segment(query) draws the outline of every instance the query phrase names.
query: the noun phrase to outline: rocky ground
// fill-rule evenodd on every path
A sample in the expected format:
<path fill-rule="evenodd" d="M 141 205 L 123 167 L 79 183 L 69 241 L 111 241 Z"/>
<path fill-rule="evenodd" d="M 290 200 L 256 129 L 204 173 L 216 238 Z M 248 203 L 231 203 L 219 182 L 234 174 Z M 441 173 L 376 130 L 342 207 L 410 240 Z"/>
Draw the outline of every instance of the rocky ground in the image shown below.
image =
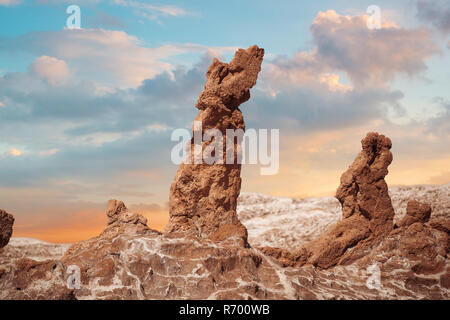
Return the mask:
<path fill-rule="evenodd" d="M 293 249 L 317 237 L 342 218 L 342 210 L 338 200 L 334 197 L 306 198 L 305 199 L 284 197 L 275 197 L 254 193 L 241 193 L 237 210 L 239 218 L 248 229 L 249 242 L 255 247 L 272 246 Z M 429 185 L 399 186 L 390 188 L 389 192 L 395 212 L 394 222 L 402 219 L 406 213 L 407 202 L 413 200 L 430 204 L 432 208 L 431 219 L 442 218 L 450 218 L 450 183 L 441 186 Z"/>
<path fill-rule="evenodd" d="M 35 299 L 43 298 L 66 299 L 172 299 L 177 298 L 200 299 L 381 299 L 450 299 L 450 264 L 445 252 L 440 255 L 432 250 L 426 253 L 427 245 L 422 244 L 416 253 L 410 244 L 411 257 L 404 254 L 409 242 L 417 234 L 424 234 L 424 230 L 409 230 L 413 234 L 406 243 L 397 235 L 391 235 L 374 248 L 370 255 L 358 262 L 325 270 L 309 265 L 298 268 L 284 267 L 277 261 L 261 253 L 256 247 L 271 246 L 293 249 L 315 238 L 342 218 L 339 202 L 331 197 L 300 199 L 275 197 L 245 192 L 239 197 L 238 216 L 248 229 L 250 248 L 243 249 L 228 245 L 219 245 L 209 240 L 176 238 L 172 239 L 144 227 L 137 231 L 133 222 L 130 230 L 117 234 L 119 229 L 108 232 L 73 248 L 71 254 L 65 253 L 71 245 L 46 243 L 38 240 L 23 238 L 12 238 L 7 246 L 0 250 L 0 299 Z M 448 219 L 450 211 L 450 184 L 440 186 L 408 186 L 392 188 L 390 192 L 393 202 L 397 220 L 405 215 L 407 202 L 412 198 L 430 203 L 433 209 L 431 221 L 442 218 Z M 81 289 L 70 290 L 66 285 L 68 265 L 80 265 L 82 276 Z M 437 247 L 445 233 L 429 228 L 427 236 L 430 246 Z M 374 274 L 373 265 L 379 265 L 381 286 L 370 289 L 366 283 Z"/>

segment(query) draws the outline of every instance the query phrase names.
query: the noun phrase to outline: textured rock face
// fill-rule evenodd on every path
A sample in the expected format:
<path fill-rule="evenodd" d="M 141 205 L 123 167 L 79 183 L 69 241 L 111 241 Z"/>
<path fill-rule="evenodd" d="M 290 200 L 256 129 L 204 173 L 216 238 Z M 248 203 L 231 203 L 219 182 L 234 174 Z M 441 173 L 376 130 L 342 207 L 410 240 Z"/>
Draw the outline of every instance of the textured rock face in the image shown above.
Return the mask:
<path fill-rule="evenodd" d="M 2 248 L 7 245 L 12 234 L 13 229 L 14 217 L 3 210 L 0 209 L 0 248 Z"/>
<path fill-rule="evenodd" d="M 388 234 L 393 228 L 394 210 L 388 192 L 388 188 L 384 178 L 388 173 L 388 167 L 392 161 L 393 157 L 390 151 L 392 145 L 390 139 L 380 134 L 371 132 L 361 141 L 362 145 L 362 150 L 349 168 L 341 177 L 341 182 L 336 193 L 336 197 L 342 205 L 343 217 L 345 219 L 355 216 L 364 217 L 368 222 L 368 227 L 371 233 L 376 236 Z"/>
<path fill-rule="evenodd" d="M 121 201 L 116 200 L 112 199 L 114 200 L 109 200 L 107 206 L 107 210 L 108 224 L 111 224 L 115 222 L 121 217 L 121 213 L 127 211 L 125 204 Z"/>
<path fill-rule="evenodd" d="M 366 256 L 357 262 L 362 268 L 375 263 L 380 267 L 382 273 L 385 277 L 389 277 L 395 274 L 396 280 L 391 282 L 390 286 L 397 291 L 399 295 L 406 290 L 413 291 L 424 294 L 426 290 L 429 299 L 438 299 L 442 298 L 442 292 L 450 293 L 450 263 L 449 259 L 450 245 L 450 237 L 448 220 L 448 216 L 446 220 L 438 219 L 428 222 L 417 221 L 395 229 L 375 248 Z"/>
<path fill-rule="evenodd" d="M 29 246 L 26 239 L 13 238 L 8 246 L 0 250 L 0 299 L 230 299 L 450 299 L 449 221 L 450 210 L 443 211 L 426 223 L 418 222 L 406 227 L 397 228 L 375 245 L 365 257 L 347 265 L 340 265 L 327 269 L 314 268 L 311 264 L 298 267 L 285 267 L 280 263 L 255 248 L 244 248 L 236 243 L 214 242 L 208 239 L 177 237 L 173 234 L 163 235 L 146 227 L 141 217 L 122 209 L 115 222 L 106 226 L 105 230 L 98 237 L 78 243 L 67 249 L 67 245 L 52 245 L 29 239 Z M 66 285 L 69 268 L 73 265 L 79 266 L 81 273 L 81 289 L 69 289 Z M 367 288 L 367 281 L 374 275 L 370 268 L 375 264 L 380 271 L 380 289 Z M 277 213 L 279 208 L 262 206 L 267 217 Z M 292 253 L 278 252 L 280 260 L 292 261 Z M 267 203 L 268 198 L 251 199 L 254 205 Z M 279 220 L 278 228 L 289 228 L 290 221 Z M 320 206 L 317 198 L 312 207 Z M 328 206 L 330 201 L 326 198 L 323 205 Z M 48 250 L 48 260 L 42 260 L 46 254 Z M 315 228 L 318 237 L 321 228 Z"/>
<path fill-rule="evenodd" d="M 108 221 L 107 226 L 99 237 L 107 238 L 113 237 L 119 234 L 125 233 L 130 234 L 144 234 L 149 231 L 156 232 L 156 231 L 150 229 L 147 225 L 147 219 L 140 214 L 134 213 L 129 212 L 126 206 L 122 201 L 114 200 L 109 200 L 107 206 L 107 213 Z"/>
<path fill-rule="evenodd" d="M 50 243 L 30 238 L 18 237 L 14 237 L 10 239 L 9 244 L 1 250 L 0 259 L 0 266 L 11 261 L 24 258 L 27 258 L 38 261 L 49 260 L 55 260 L 60 259 L 71 245 L 69 244 Z"/>
<path fill-rule="evenodd" d="M 189 153 L 190 164 L 181 163 L 170 190 L 170 221 L 164 231 L 166 233 L 180 233 L 186 236 L 204 237 L 215 241 L 232 240 L 237 240 L 245 246 L 247 242 L 247 230 L 240 222 L 236 214 L 237 199 L 240 193 L 241 183 L 240 173 L 241 167 L 237 160 L 237 151 L 239 147 L 237 141 L 233 141 L 234 155 L 233 164 L 226 164 L 226 129 L 245 130 L 245 123 L 241 112 L 238 107 L 250 98 L 250 90 L 256 83 L 258 74 L 261 69 L 264 51 L 255 45 L 246 50 L 239 49 L 229 64 L 221 62 L 215 59 L 207 71 L 207 79 L 204 90 L 199 97 L 196 106 L 199 111 L 194 123 L 201 123 L 201 129 L 193 127 L 194 137 L 197 131 L 203 137 L 207 130 L 213 129 L 220 131 L 222 138 L 223 158 L 218 154 L 216 163 L 210 164 L 203 162 L 199 163 L 194 152 Z M 200 148 L 203 152 L 211 143 L 216 142 L 213 137 L 210 142 L 203 142 Z M 193 138 L 188 148 L 195 151 L 195 143 Z"/>
<path fill-rule="evenodd" d="M 388 172 L 388 167 L 392 161 L 392 154 L 390 150 L 392 145 L 390 139 L 382 135 L 371 132 L 362 140 L 362 150 L 348 169 L 341 177 L 341 182 L 335 194 L 342 206 L 343 219 L 322 236 L 308 244 L 297 252 L 299 263 L 310 263 L 325 269 L 338 264 L 346 264 L 363 256 L 374 242 L 382 236 L 388 235 L 393 228 L 394 210 L 388 192 L 388 188 L 384 178 Z"/>
<path fill-rule="evenodd" d="M 394 210 L 388 192 L 388 188 L 384 178 L 388 172 L 388 167 L 392 161 L 391 142 L 387 137 L 371 132 L 362 141 L 362 150 L 348 169 L 341 177 L 341 182 L 335 194 L 342 206 L 343 219 L 329 229 L 326 233 L 293 252 L 275 248 L 262 248 L 263 252 L 276 258 L 286 265 L 299 266 L 306 264 L 312 264 L 321 268 L 328 268 L 340 264 L 347 264 L 356 260 L 367 254 L 371 246 L 383 236 L 388 235 L 393 228 Z"/>

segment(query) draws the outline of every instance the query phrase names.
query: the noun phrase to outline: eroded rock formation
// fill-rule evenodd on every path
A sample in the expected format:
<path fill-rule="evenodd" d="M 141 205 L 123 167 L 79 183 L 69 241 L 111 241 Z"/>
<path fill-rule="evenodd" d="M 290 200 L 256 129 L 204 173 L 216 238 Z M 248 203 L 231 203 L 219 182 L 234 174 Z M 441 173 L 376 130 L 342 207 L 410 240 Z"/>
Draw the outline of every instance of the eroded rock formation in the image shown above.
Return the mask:
<path fill-rule="evenodd" d="M 306 264 L 312 264 L 321 268 L 328 268 L 340 264 L 348 264 L 365 255 L 373 244 L 383 236 L 388 235 L 393 228 L 394 210 L 388 192 L 388 188 L 384 178 L 388 172 L 388 167 L 392 161 L 391 144 L 390 139 L 380 134 L 371 132 L 362 141 L 362 150 L 347 171 L 342 174 L 341 181 L 336 193 L 336 197 L 342 205 L 343 219 L 328 230 L 325 234 L 310 242 L 294 252 L 268 247 L 262 248 L 263 252 L 276 258 L 284 264 L 292 266 L 300 266 Z"/>
<path fill-rule="evenodd" d="M 450 250 L 450 224 L 448 218 L 429 221 L 431 214 L 431 205 L 414 201 L 409 201 L 407 207 L 407 214 L 396 226 L 394 230 L 384 238 L 382 242 L 367 255 L 358 261 L 358 265 L 364 268 L 371 264 L 378 264 L 384 274 L 388 275 L 395 273 L 404 280 L 398 282 L 396 290 L 401 291 L 400 284 L 404 289 L 417 292 L 423 290 L 423 286 L 429 287 L 428 294 L 430 299 L 440 299 L 441 289 L 450 293 L 450 265 L 448 257 Z"/>
<path fill-rule="evenodd" d="M 144 234 L 148 232 L 157 232 L 150 229 L 147 225 L 147 219 L 143 216 L 137 213 L 129 212 L 126 206 L 122 201 L 114 200 L 109 200 L 107 207 L 107 213 L 108 221 L 107 226 L 100 236 L 101 237 L 113 237 L 117 235 L 122 233 L 139 235 L 140 234 Z"/>
<path fill-rule="evenodd" d="M 364 218 L 367 222 L 367 226 L 371 234 L 375 236 L 385 235 L 389 233 L 393 227 L 394 211 L 388 191 L 388 187 L 384 179 L 388 172 L 388 167 L 391 163 L 393 158 L 390 150 L 392 146 L 391 140 L 383 135 L 371 131 L 362 141 L 362 150 L 349 168 L 341 177 L 341 181 L 336 193 L 336 197 L 342 205 L 343 214 L 343 218 L 347 219 L 353 216 Z"/>
<path fill-rule="evenodd" d="M 107 212 L 106 214 L 108 218 L 107 226 L 98 237 L 77 243 L 70 247 L 63 258 L 63 261 L 67 260 L 67 257 L 77 256 L 79 252 L 86 252 L 90 255 L 94 256 L 90 258 L 94 260 L 98 254 L 92 251 L 93 243 L 106 241 L 109 242 L 120 235 L 135 236 L 140 236 L 148 234 L 159 234 L 159 232 L 151 229 L 147 226 L 147 219 L 140 214 L 129 212 L 123 201 L 113 200 L 109 200 L 107 206 Z"/>
<path fill-rule="evenodd" d="M 5 211 L 0 209 L 0 248 L 2 248 L 8 244 L 10 237 L 11 239 L 13 229 L 14 217 L 10 214 L 9 214 Z"/>
<path fill-rule="evenodd" d="M 205 238 L 186 238 L 160 234 L 143 225 L 140 217 L 132 214 L 126 210 L 115 210 L 126 207 L 117 201 L 109 205 L 116 218 L 98 237 L 73 245 L 62 258 L 56 255 L 50 259 L 40 261 L 20 256 L 15 260 L 10 243 L 0 254 L 0 299 L 310 299 L 450 299 L 450 263 L 448 257 L 448 225 L 441 219 L 415 223 L 409 226 L 396 228 L 363 258 L 350 265 L 341 265 L 328 269 L 316 268 L 309 264 L 301 267 L 287 268 L 253 248 L 244 248 L 236 243 L 214 242 Z M 71 266 L 79 266 L 81 274 L 81 284 L 79 289 L 67 288 L 68 271 Z M 373 264 L 377 265 L 381 274 L 380 290 L 367 287 L 366 281 L 373 275 L 370 268 Z M 23 249 L 24 240 L 20 243 Z M 31 247 L 26 250 L 32 252 Z"/>
<path fill-rule="evenodd" d="M 239 195 L 241 186 L 241 165 L 237 160 L 238 144 L 234 141 L 234 159 L 233 164 L 227 164 L 225 160 L 226 154 L 226 129 L 245 130 L 245 124 L 241 111 L 237 108 L 250 98 L 250 90 L 256 83 L 264 55 L 264 50 L 252 45 L 248 50 L 239 49 L 232 61 L 228 64 L 215 59 L 206 73 L 207 79 L 204 90 L 199 96 L 196 106 L 199 111 L 194 123 L 201 124 L 201 129 L 193 127 L 193 133 L 198 130 L 202 138 L 209 129 L 219 130 L 222 135 L 223 159 L 218 158 L 223 164 L 218 163 L 210 164 L 196 161 L 194 137 L 188 146 L 190 163 L 181 163 L 170 190 L 170 221 L 164 231 L 166 233 L 177 233 L 186 236 L 204 237 L 216 241 L 231 240 L 236 239 L 247 246 L 247 231 L 236 216 L 237 199 Z M 203 142 L 201 146 L 202 154 L 209 145 L 215 141 L 213 137 L 211 142 Z"/>

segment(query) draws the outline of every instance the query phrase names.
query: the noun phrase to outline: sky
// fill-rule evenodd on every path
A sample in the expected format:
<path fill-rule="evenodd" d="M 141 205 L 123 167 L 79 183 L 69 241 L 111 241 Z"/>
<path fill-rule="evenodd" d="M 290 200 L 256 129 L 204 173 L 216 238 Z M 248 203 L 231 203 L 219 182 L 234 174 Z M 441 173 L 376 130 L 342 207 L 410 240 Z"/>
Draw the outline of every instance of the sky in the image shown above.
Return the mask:
<path fill-rule="evenodd" d="M 280 130 L 280 169 L 276 175 L 262 176 L 258 165 L 243 165 L 242 191 L 292 197 L 304 197 L 333 195 L 339 183 L 339 179 L 361 148 L 360 141 L 368 131 L 376 131 L 392 138 L 394 159 L 387 177 L 388 185 L 441 184 L 450 182 L 450 0 L 360 1 L 238 0 L 218 1 L 64 0 L 0 0 L 0 207 L 15 216 L 14 236 L 31 237 L 54 242 L 72 242 L 98 235 L 106 223 L 105 207 L 109 199 L 122 199 L 130 209 L 147 217 L 149 226 L 161 230 L 168 220 L 168 201 L 170 185 L 178 167 L 169 158 L 175 143 L 169 139 L 176 128 L 190 128 L 197 112 L 194 104 L 204 85 L 206 70 L 214 58 L 229 62 L 237 48 L 246 48 L 255 44 L 265 49 L 265 57 L 257 85 L 251 91 L 252 98 L 241 106 L 247 128 Z M 67 29 L 67 6 L 77 4 L 81 13 L 81 29 Z M 368 28 L 367 7 L 374 4 L 381 9 L 381 26 L 377 29 Z"/>

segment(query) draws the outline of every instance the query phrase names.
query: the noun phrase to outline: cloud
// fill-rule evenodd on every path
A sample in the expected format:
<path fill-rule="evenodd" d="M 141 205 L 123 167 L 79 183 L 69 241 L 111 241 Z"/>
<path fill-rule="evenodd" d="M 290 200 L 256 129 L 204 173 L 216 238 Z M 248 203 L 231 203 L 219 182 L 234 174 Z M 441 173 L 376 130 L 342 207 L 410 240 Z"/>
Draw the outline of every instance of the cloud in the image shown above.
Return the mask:
<path fill-rule="evenodd" d="M 156 20 L 160 17 L 169 17 L 167 16 L 176 17 L 183 16 L 188 14 L 187 11 L 179 7 L 170 5 L 160 6 L 150 4 L 143 2 L 131 0 L 114 0 L 114 4 L 122 6 L 129 7 L 136 9 L 136 13 L 141 16 L 150 20 Z"/>
<path fill-rule="evenodd" d="M 70 76 L 71 72 L 66 62 L 53 57 L 45 56 L 41 56 L 34 61 L 29 67 L 29 72 L 33 73 L 38 77 L 46 81 L 52 85 L 56 85 L 64 83 Z"/>
<path fill-rule="evenodd" d="M 416 2 L 417 12 L 417 17 L 422 21 L 429 23 L 444 34 L 450 34 L 450 2 L 445 0 L 420 0 Z"/>
<path fill-rule="evenodd" d="M 9 107 L 0 109 L 0 132 L 7 140 L 16 139 L 30 154 L 20 163 L 3 160 L 1 177 L 4 184 L 26 185 L 32 183 L 50 183 L 54 180 L 79 178 L 85 181 L 98 179 L 103 176 L 116 177 L 132 168 L 139 170 L 150 170 L 161 168 L 170 173 L 174 168 L 170 161 L 170 128 L 188 127 L 195 115 L 195 102 L 203 87 L 207 68 L 219 48 L 212 48 L 194 67 L 158 65 L 164 57 L 184 52 L 205 52 L 207 48 L 189 43 L 181 46 L 170 45 L 149 49 L 137 39 L 121 31 L 91 30 L 66 30 L 58 32 L 28 34 L 9 43 L 13 49 L 25 49 L 33 53 L 47 52 L 57 59 L 70 62 L 71 67 L 76 69 L 77 80 L 58 86 L 37 82 L 35 74 L 8 73 L 0 78 L 0 100 L 7 99 Z M 371 87 L 342 83 L 338 73 L 354 71 L 339 68 L 330 63 L 340 52 L 331 50 L 325 57 L 316 46 L 311 52 L 298 52 L 293 58 L 279 57 L 265 62 L 258 85 L 252 91 L 252 99 L 243 106 L 248 127 L 282 128 L 282 134 L 294 135 L 357 126 L 361 123 L 385 118 L 387 108 L 401 109 L 402 93 L 383 86 Z M 349 33 L 350 28 L 368 33 L 364 20 L 327 13 L 314 23 L 322 29 L 320 39 L 330 37 L 338 25 Z M 118 80 L 141 73 L 143 80 L 135 82 L 131 88 L 118 88 L 111 86 L 101 90 L 97 83 L 80 76 L 83 72 L 96 70 L 95 77 L 115 74 Z M 42 157 L 32 156 L 56 148 L 60 152 Z M 362 50 L 354 52 L 354 59 L 359 62 L 366 53 Z M 147 68 L 152 69 L 147 75 L 141 72 Z"/>
<path fill-rule="evenodd" d="M 14 6 L 19 4 L 22 3 L 22 0 L 0 0 L 0 6 Z"/>
<path fill-rule="evenodd" d="M 130 138 L 151 132 L 165 131 L 174 127 L 185 127 L 188 123 L 188 119 L 193 119 L 195 112 L 195 102 L 203 87 L 206 71 L 213 55 L 209 53 L 190 69 L 179 65 L 171 72 L 164 72 L 151 79 L 146 79 L 139 87 L 127 89 L 114 88 L 110 91 L 99 91 L 96 85 L 90 81 L 73 79 L 59 86 L 53 86 L 48 83 L 39 81 L 40 77 L 33 72 L 23 73 L 8 73 L 0 77 L 0 101 L 9 101 L 0 110 L 0 132 L 5 139 L 18 139 L 18 133 L 7 129 L 22 124 L 27 124 L 27 129 L 21 132 L 46 142 L 45 136 L 51 132 L 53 140 L 60 138 L 58 143 L 72 144 L 101 145 L 103 141 L 113 141 L 123 137 Z M 40 149 L 52 149 L 58 146 L 42 146 L 35 144 Z M 48 124 L 51 124 L 51 131 L 47 132 Z M 27 133 L 32 126 L 37 129 Z M 42 133 L 43 137 L 35 136 Z"/>
<path fill-rule="evenodd" d="M 186 16 L 192 13 L 178 6 L 170 5 L 159 5 L 147 3 L 146 1 L 128 0 L 50 0 L 38 0 L 37 3 L 47 5 L 49 4 L 54 5 L 60 5 L 61 3 L 70 4 L 76 4 L 81 6 L 94 5 L 102 3 L 106 3 L 109 5 L 115 5 L 123 7 L 127 7 L 133 9 L 136 15 L 146 19 L 160 23 L 161 18 Z M 97 10 L 97 17 L 89 20 L 91 26 L 96 27 L 122 27 L 123 25 L 119 19 L 108 14 L 102 11 Z M 13 2 L 23 0 L 8 0 Z"/>
<path fill-rule="evenodd" d="M 13 148 L 9 150 L 8 153 L 9 155 L 16 156 L 21 156 L 22 154 L 22 152 L 20 150 Z"/>
<path fill-rule="evenodd" d="M 397 91 L 392 91 L 385 89 L 370 88 L 363 90 L 332 90 L 327 86 L 321 86 L 313 88 L 306 86 L 286 86 L 273 96 L 263 91 L 254 91 L 251 100 L 242 108 L 246 113 L 248 125 L 264 128 L 281 128 L 281 134 L 285 133 L 318 131 L 326 129 L 351 127 L 358 125 L 362 122 L 368 122 L 374 119 L 385 118 L 388 110 L 402 109 L 401 102 L 404 93 Z"/>
<path fill-rule="evenodd" d="M 169 171 L 177 168 L 170 163 L 170 149 L 172 145 L 170 139 L 171 128 L 188 127 L 195 116 L 195 102 L 203 86 L 207 67 L 212 59 L 212 54 L 208 54 L 190 69 L 179 65 L 172 73 L 165 72 L 151 79 L 147 79 L 139 87 L 128 89 L 116 89 L 111 92 L 99 93 L 91 82 L 69 81 L 57 87 L 43 81 L 34 73 L 8 73 L 0 77 L 0 99 L 9 101 L 0 110 L 0 134 L 5 141 L 14 141 L 28 151 L 21 163 L 10 159 L 1 159 L 0 184 L 7 186 L 31 185 L 39 181 L 39 185 L 50 184 L 56 180 L 73 178 L 96 181 L 102 174 L 112 178 L 132 168 L 136 170 L 147 170 L 166 167 Z"/>
<path fill-rule="evenodd" d="M 47 55 L 67 62 L 77 70 L 77 76 L 82 78 L 112 86 L 117 85 L 123 87 L 133 87 L 139 85 L 143 80 L 155 77 L 159 73 L 172 71 L 174 67 L 165 60 L 188 52 L 204 53 L 211 49 L 222 52 L 230 51 L 235 48 L 214 48 L 193 44 L 168 44 L 157 47 L 148 47 L 136 37 L 129 35 L 123 31 L 96 29 L 78 29 L 70 30 L 66 29 L 59 31 L 33 32 L 11 39 L 3 39 L 0 43 L 0 50 L 7 52 L 26 52 L 37 56 Z"/>
<path fill-rule="evenodd" d="M 60 151 L 60 149 L 55 148 L 48 150 L 40 151 L 39 154 L 45 156 L 49 155 L 53 155 Z"/>
<path fill-rule="evenodd" d="M 165 46 L 154 48 L 147 48 L 135 37 L 129 35 L 123 31 L 115 31 L 99 29 L 86 29 L 70 30 L 66 29 L 61 31 L 32 32 L 14 39 L 5 40 L 0 47 L 2 51 L 23 51 L 40 56 L 45 55 L 51 56 L 61 60 L 68 61 L 80 71 L 80 75 L 94 81 L 105 82 L 109 79 L 111 84 L 128 85 L 138 85 L 143 79 L 150 78 L 163 71 L 170 71 L 171 65 L 160 60 L 184 52 L 183 48 L 172 46 Z"/>
<path fill-rule="evenodd" d="M 440 107 L 439 113 L 434 117 L 430 118 L 428 121 L 429 125 L 428 128 L 427 133 L 433 136 L 445 138 L 444 142 L 445 141 L 450 141 L 450 100 L 445 99 L 441 97 L 437 97 L 432 101 Z"/>
<path fill-rule="evenodd" d="M 125 25 L 122 21 L 122 20 L 103 11 L 95 9 L 97 16 L 93 17 L 88 16 L 87 21 L 87 23 L 90 27 L 95 28 L 117 28 L 122 29 L 126 26 Z"/>
<path fill-rule="evenodd" d="M 291 56 L 280 56 L 265 61 L 257 87 L 252 92 L 252 99 L 241 108 L 245 114 L 247 127 L 280 128 L 281 143 L 280 158 L 281 165 L 279 174 L 275 177 L 260 177 L 257 169 L 247 165 L 244 171 L 244 190 L 251 191 L 257 190 L 278 195 L 302 195 L 332 194 L 339 182 L 339 177 L 360 150 L 360 141 L 368 131 L 377 131 L 392 137 L 394 144 L 395 169 L 390 177 L 393 183 L 424 183 L 433 175 L 445 170 L 445 161 L 450 156 L 448 152 L 442 152 L 442 145 L 450 144 L 446 100 L 437 100 L 443 111 L 434 118 L 421 122 L 411 120 L 403 103 L 404 93 L 391 87 L 392 80 L 399 75 L 415 76 L 426 70 L 428 58 L 439 52 L 429 30 L 424 28 L 408 29 L 400 28 L 394 23 L 385 23 L 380 30 L 369 30 L 366 25 L 367 16 L 342 16 L 333 11 L 318 13 L 310 29 L 313 47 L 308 51 L 300 51 Z M 409 119 L 406 124 L 397 124 L 390 121 L 392 112 Z M 420 173 L 413 174 L 414 168 L 422 168 Z M 299 180 L 309 182 L 302 185 Z"/>
<path fill-rule="evenodd" d="M 42 5 L 51 4 L 59 4 L 63 3 L 67 4 L 89 5 L 97 4 L 104 1 L 105 0 L 37 0 L 36 2 L 39 4 L 44 4 Z"/>
<path fill-rule="evenodd" d="M 281 57 L 277 58 L 272 64 L 272 72 L 279 79 L 283 78 L 301 85 L 320 82 L 324 74 L 331 73 L 334 87 L 340 86 L 334 73 L 343 71 L 354 87 L 386 86 L 396 75 L 401 74 L 412 76 L 426 70 L 426 60 L 440 51 L 438 46 L 433 42 L 430 31 L 424 28 L 408 29 L 401 28 L 392 23 L 384 23 L 381 29 L 370 31 L 367 26 L 368 15 L 350 16 L 340 15 L 332 10 L 324 12 L 319 12 L 311 26 L 312 42 L 314 46 L 310 52 L 297 52 L 292 59 Z"/>

